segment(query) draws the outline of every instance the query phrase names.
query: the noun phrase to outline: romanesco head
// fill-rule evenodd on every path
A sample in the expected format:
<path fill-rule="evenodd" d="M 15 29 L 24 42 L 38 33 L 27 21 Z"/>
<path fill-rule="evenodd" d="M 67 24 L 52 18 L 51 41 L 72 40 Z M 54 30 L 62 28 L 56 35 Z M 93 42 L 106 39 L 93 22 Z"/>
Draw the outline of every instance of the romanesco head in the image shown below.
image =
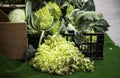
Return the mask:
<path fill-rule="evenodd" d="M 50 1 L 49 3 L 48 1 L 48 6 L 50 10 L 51 15 L 55 17 L 56 18 L 60 18 L 62 15 L 62 13 L 59 6 L 55 3 L 53 3 Z"/>
<path fill-rule="evenodd" d="M 36 19 L 35 20 L 35 25 L 39 26 L 40 28 L 40 29 L 44 30 L 51 26 L 53 22 L 54 18 L 53 15 L 52 17 L 49 11 L 49 8 L 46 6 L 40 9 L 34 13 Z"/>

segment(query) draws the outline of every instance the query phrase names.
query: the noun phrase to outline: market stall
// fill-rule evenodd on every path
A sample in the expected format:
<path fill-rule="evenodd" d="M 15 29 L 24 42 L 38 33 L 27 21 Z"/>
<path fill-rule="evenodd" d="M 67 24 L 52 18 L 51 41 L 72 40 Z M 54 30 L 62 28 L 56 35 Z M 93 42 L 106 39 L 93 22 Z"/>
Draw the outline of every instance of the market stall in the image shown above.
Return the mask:
<path fill-rule="evenodd" d="M 93 0 L 64 0 L 66 1 L 58 0 L 49 0 L 51 1 L 45 0 L 27 0 L 23 1 L 21 0 L 11 1 L 7 0 L 5 1 L 1 1 L 0 8 L 0 32 L 1 30 L 0 36 L 3 36 L 0 40 L 0 77 L 7 78 L 35 78 L 47 77 L 48 78 L 74 78 L 83 77 L 94 78 L 119 77 L 118 73 L 120 68 L 115 65 L 119 65 L 118 59 L 114 58 L 115 56 L 119 57 L 120 55 L 117 51 L 119 51 L 120 49 L 117 45 L 116 46 L 106 33 L 108 30 L 109 25 L 107 21 L 102 14 L 103 13 L 96 12 L 94 2 Z M 114 73 L 115 74 L 109 74 Z"/>

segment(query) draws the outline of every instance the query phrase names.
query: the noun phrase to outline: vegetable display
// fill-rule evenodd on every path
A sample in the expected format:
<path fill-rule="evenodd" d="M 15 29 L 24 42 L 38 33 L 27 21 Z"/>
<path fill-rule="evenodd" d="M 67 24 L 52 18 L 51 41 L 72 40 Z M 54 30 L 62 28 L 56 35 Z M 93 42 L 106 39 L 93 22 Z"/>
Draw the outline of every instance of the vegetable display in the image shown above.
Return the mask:
<path fill-rule="evenodd" d="M 71 74 L 76 71 L 88 71 L 93 72 L 95 67 L 94 66 L 94 61 L 87 57 L 92 56 L 85 57 L 82 53 L 82 51 L 86 51 L 95 54 L 94 50 L 97 51 L 97 42 L 99 42 L 97 38 L 99 38 L 96 34 L 92 36 L 90 35 L 83 35 L 86 34 L 103 33 L 108 30 L 109 25 L 108 24 L 101 13 L 95 11 L 95 6 L 93 0 L 24 0 L 25 1 L 26 5 L 25 4 L 25 9 L 18 9 L 20 8 L 15 9 L 8 14 L 8 17 L 11 23 L 16 23 L 27 22 L 27 29 L 28 35 L 31 35 L 36 34 L 40 36 L 38 44 L 38 48 L 35 50 L 31 44 L 30 44 L 28 48 L 25 56 L 25 60 L 29 60 L 29 64 L 34 68 L 43 72 L 47 72 L 51 74 L 63 75 L 67 74 Z M 21 3 L 23 0 L 2 0 L 3 2 L 11 4 L 17 3 Z M 95 48 L 90 51 L 91 48 Z M 72 36 L 68 34 L 71 34 L 72 31 Z M 66 34 L 70 36 L 65 36 Z M 93 46 L 92 42 L 93 43 L 95 44 Z M 100 53 L 99 51 L 97 54 Z"/>
<path fill-rule="evenodd" d="M 61 0 L 49 0 L 51 1 L 45 0 L 35 0 L 37 1 L 30 0 L 32 1 L 28 0 L 27 0 L 26 5 L 26 16 L 28 17 L 25 17 L 29 19 L 27 19 L 28 25 L 28 33 L 32 34 L 39 33 L 44 29 L 44 31 L 48 32 L 52 34 L 56 33 L 54 32 L 48 31 L 55 27 L 57 28 L 54 29 L 59 28 L 56 31 L 57 33 L 59 29 L 60 26 L 61 28 L 61 25 L 63 25 L 61 21 L 63 20 L 61 19 L 67 19 L 64 17 L 66 17 L 70 14 L 71 14 L 72 11 L 77 8 L 81 10 L 90 11 L 95 10 L 94 4 L 92 0 L 63 0 L 65 1 Z M 56 20 L 60 21 L 60 25 L 59 27 L 56 27 L 57 21 Z M 41 25 L 46 25 L 44 26 L 46 27 L 42 28 L 43 26 Z M 68 21 L 66 20 L 65 20 L 66 22 Z M 46 9 L 44 10 L 41 9 Z M 46 24 L 48 24 L 49 22 L 49 25 Z M 88 7 L 90 8 L 87 8 Z M 47 20 L 47 23 L 46 22 Z"/>
<path fill-rule="evenodd" d="M 85 58 L 83 54 L 80 52 L 79 51 L 77 47 L 76 48 L 73 42 L 66 41 L 66 39 L 60 35 L 59 34 L 55 34 L 51 36 L 48 36 L 48 37 L 43 44 L 39 45 L 39 46 L 36 53 L 35 54 L 34 58 L 32 58 L 31 62 L 30 60 L 30 64 L 38 70 L 41 70 L 43 72 L 47 72 L 60 75 L 69 74 L 70 74 L 75 71 L 77 70 L 88 71 L 92 71 L 93 73 L 94 69 L 94 62 L 89 59 L 90 58 Z"/>
<path fill-rule="evenodd" d="M 41 7 L 36 10 L 32 12 L 34 13 L 30 15 L 32 16 L 29 16 L 28 23 L 28 33 L 32 33 L 32 34 L 36 33 L 40 33 L 44 30 L 47 34 L 53 34 L 57 32 L 64 33 L 71 31 L 74 31 L 75 33 L 75 38 L 74 38 L 76 42 L 80 44 L 84 42 L 84 40 L 89 40 L 88 41 L 88 43 L 90 39 L 89 37 L 85 37 L 88 39 L 86 39 L 83 37 L 83 33 L 90 33 L 92 30 L 93 32 L 91 33 L 101 32 L 107 31 L 108 26 L 109 26 L 107 22 L 104 18 L 101 13 L 96 12 L 92 10 L 86 10 L 85 8 L 89 7 L 88 6 L 91 7 L 94 3 L 92 5 L 92 0 L 76 0 L 74 1 L 70 0 L 66 0 L 62 2 L 57 0 L 46 1 L 44 0 L 40 0 L 40 2 L 41 3 L 37 2 L 42 5 Z M 97 41 L 97 38 L 95 37 L 93 37 L 93 42 Z M 84 9 L 80 9 L 83 7 L 84 5 Z M 87 5 L 90 4 L 91 2 L 91 5 Z M 85 6 L 86 4 L 87 6 Z M 31 11 L 30 13 L 32 13 Z"/>
<path fill-rule="evenodd" d="M 43 72 L 47 72 L 49 73 L 61 75 L 70 74 L 77 70 L 80 71 L 80 70 L 85 71 L 89 71 L 93 72 L 94 70 L 94 62 L 84 56 L 81 51 L 83 50 L 89 50 L 90 45 L 82 45 L 78 46 L 75 44 L 81 44 L 85 41 L 89 43 L 90 41 L 95 42 L 97 42 L 97 36 L 92 36 L 92 40 L 91 41 L 90 36 L 84 36 L 84 33 L 92 33 L 103 32 L 107 31 L 109 26 L 107 22 L 104 18 L 101 13 L 95 12 L 95 9 L 93 0 L 49 0 L 51 1 L 45 0 L 38 0 L 34 1 L 32 0 L 28 0 L 26 4 L 26 16 L 28 24 L 28 33 L 31 34 L 40 34 L 39 44 L 34 56 L 30 61 L 30 65 L 34 67 L 34 68 Z M 66 38 L 65 35 L 63 38 L 63 34 L 69 34 L 70 31 L 72 31 L 74 35 L 74 36 Z M 81 50 L 77 47 L 82 47 L 82 50 Z"/>

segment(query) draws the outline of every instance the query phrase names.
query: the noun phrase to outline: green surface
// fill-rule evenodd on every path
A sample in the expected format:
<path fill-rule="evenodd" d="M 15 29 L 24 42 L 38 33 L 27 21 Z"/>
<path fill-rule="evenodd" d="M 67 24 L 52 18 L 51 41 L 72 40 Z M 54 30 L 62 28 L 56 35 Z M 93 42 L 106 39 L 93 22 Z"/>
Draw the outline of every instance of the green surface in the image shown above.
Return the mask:
<path fill-rule="evenodd" d="M 95 60 L 95 71 L 93 73 L 89 72 L 84 72 L 80 71 L 82 72 L 77 71 L 75 72 L 71 75 L 60 76 L 56 75 L 51 75 L 47 73 L 42 73 L 39 71 L 34 70 L 31 66 L 29 66 L 28 62 L 17 61 L 13 60 L 15 61 L 9 61 L 3 57 L 1 55 L 0 58 L 0 78 L 120 78 L 120 48 L 114 44 L 110 38 L 106 35 L 105 38 L 104 56 L 104 59 L 102 60 Z"/>

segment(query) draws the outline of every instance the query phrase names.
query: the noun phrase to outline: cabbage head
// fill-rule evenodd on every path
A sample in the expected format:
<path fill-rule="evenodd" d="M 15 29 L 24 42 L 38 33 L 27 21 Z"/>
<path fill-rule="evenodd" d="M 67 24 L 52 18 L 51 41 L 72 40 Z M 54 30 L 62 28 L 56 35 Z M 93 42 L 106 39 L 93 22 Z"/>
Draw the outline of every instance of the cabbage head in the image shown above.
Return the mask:
<path fill-rule="evenodd" d="M 9 13 L 8 16 L 10 22 L 14 23 L 25 22 L 25 10 L 23 9 L 15 9 Z"/>

